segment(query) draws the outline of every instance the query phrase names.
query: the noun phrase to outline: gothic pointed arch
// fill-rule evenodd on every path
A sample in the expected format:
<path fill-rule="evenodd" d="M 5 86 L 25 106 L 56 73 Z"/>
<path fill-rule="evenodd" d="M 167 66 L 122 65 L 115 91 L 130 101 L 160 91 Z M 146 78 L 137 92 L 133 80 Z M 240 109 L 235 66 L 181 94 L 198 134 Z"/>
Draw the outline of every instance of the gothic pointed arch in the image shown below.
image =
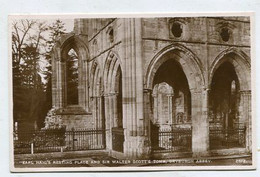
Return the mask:
<path fill-rule="evenodd" d="M 101 95 L 103 91 L 102 72 L 101 74 L 102 71 L 101 71 L 99 63 L 96 61 L 95 60 L 92 64 L 90 71 L 90 97 Z"/>
<path fill-rule="evenodd" d="M 157 53 L 151 60 L 146 71 L 144 81 L 147 90 L 154 91 L 156 88 L 157 84 L 167 83 L 174 91 L 170 94 L 162 90 L 160 95 L 153 94 L 148 104 L 152 113 L 149 117 L 150 120 L 151 138 L 152 149 L 155 150 L 159 148 L 170 148 L 175 145 L 168 147 L 164 147 L 164 143 L 169 143 L 168 140 L 162 140 L 158 138 L 158 132 L 165 128 L 170 131 L 176 129 L 187 129 L 190 135 L 198 134 L 202 128 L 207 132 L 207 126 L 200 127 L 196 126 L 196 122 L 200 121 L 204 123 L 206 120 L 205 116 L 201 116 L 203 109 L 203 102 L 202 100 L 206 85 L 205 86 L 204 69 L 200 60 L 192 51 L 180 44 L 172 44 L 167 46 Z M 187 144 L 183 144 L 185 151 L 189 151 L 197 145 L 195 139 L 190 139 L 191 135 L 183 138 L 182 141 Z M 160 120 L 160 117 L 164 117 L 164 121 L 151 121 L 151 117 L 155 120 Z M 160 110 L 165 108 L 164 115 Z M 206 138 L 202 141 L 207 141 L 207 136 Z"/>
<path fill-rule="evenodd" d="M 111 51 L 110 51 L 105 61 L 103 74 L 104 80 L 103 79 L 104 85 L 105 108 L 106 122 L 106 127 L 110 132 L 115 139 L 111 139 L 111 137 L 107 137 L 108 146 L 111 146 L 112 149 L 119 152 L 123 152 L 124 134 L 123 123 L 123 102 L 122 75 L 122 71 L 119 57 L 118 56 L 115 52 Z M 115 133 L 120 133 L 123 138 L 123 139 L 116 139 L 120 136 L 115 137 Z"/>
<path fill-rule="evenodd" d="M 210 149 L 221 149 L 230 148 L 230 140 L 232 143 L 232 147 L 246 147 L 250 152 L 251 134 L 250 126 L 251 118 L 251 68 L 250 59 L 244 52 L 234 47 L 231 47 L 221 52 L 215 59 L 211 65 L 209 72 L 209 86 L 210 90 L 209 99 L 209 107 L 210 115 L 209 117 L 210 131 L 213 132 L 217 129 L 219 131 L 231 132 L 233 134 L 227 133 L 225 139 L 222 139 L 218 137 L 210 136 Z M 219 142 L 223 142 L 220 145 Z"/>
<path fill-rule="evenodd" d="M 115 78 L 117 71 L 119 67 L 121 68 L 120 60 L 118 56 L 115 52 L 111 51 L 110 51 L 107 56 L 106 60 L 105 61 L 103 74 L 104 78 L 104 91 L 107 93 L 115 91 L 115 87 L 116 83 L 115 82 Z"/>
<path fill-rule="evenodd" d="M 104 109 L 103 87 L 103 83 L 102 78 L 100 66 L 97 61 L 93 61 L 90 71 L 90 111 L 92 112 L 93 122 L 96 129 L 100 129 L 105 128 L 105 124 Z"/>
<path fill-rule="evenodd" d="M 240 89 L 243 90 L 250 90 L 251 88 L 251 66 L 249 57 L 242 51 L 237 49 L 233 47 L 232 47 L 223 51 L 216 57 L 211 65 L 210 69 L 209 78 L 209 83 L 213 82 L 212 81 L 213 76 L 215 72 L 219 67 L 219 66 L 225 62 L 230 62 L 234 67 L 238 77 L 240 85 Z"/>
<path fill-rule="evenodd" d="M 154 56 L 148 66 L 147 71 L 146 69 L 145 80 L 146 88 L 151 89 L 152 87 L 155 74 L 159 67 L 170 58 L 171 58 L 178 62 L 181 66 L 188 80 L 189 88 L 192 90 L 199 90 L 203 87 L 205 86 L 205 80 L 203 71 L 203 67 L 201 62 L 195 54 L 187 48 L 182 45 L 178 44 L 171 44 L 160 51 Z"/>
<path fill-rule="evenodd" d="M 89 57 L 89 53 L 86 41 L 86 37 L 81 35 L 77 35 L 73 33 L 69 33 L 61 36 L 53 50 L 53 63 L 52 67 L 53 73 L 53 94 L 54 106 L 58 108 L 64 108 L 68 107 L 72 104 L 76 106 L 81 107 L 83 110 L 88 111 L 88 107 L 89 103 L 88 94 L 87 77 L 85 77 L 87 74 L 87 65 L 88 65 L 87 61 Z M 77 59 L 77 64 L 73 64 L 74 69 L 78 74 L 76 79 L 78 84 L 79 85 L 75 86 L 76 91 L 74 97 L 77 97 L 76 101 L 71 102 L 68 95 L 70 87 L 69 82 L 69 78 L 70 74 L 68 72 L 68 68 L 69 68 L 68 64 L 70 60 L 69 54 L 72 50 L 74 53 L 74 58 Z"/>

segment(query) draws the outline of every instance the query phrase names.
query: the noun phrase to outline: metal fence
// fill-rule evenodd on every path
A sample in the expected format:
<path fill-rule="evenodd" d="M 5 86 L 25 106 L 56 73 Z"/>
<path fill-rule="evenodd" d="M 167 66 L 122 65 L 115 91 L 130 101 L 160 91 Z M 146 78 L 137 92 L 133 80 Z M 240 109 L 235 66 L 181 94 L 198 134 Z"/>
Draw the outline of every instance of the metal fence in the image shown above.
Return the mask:
<path fill-rule="evenodd" d="M 191 151 L 192 139 L 192 132 L 191 128 L 173 128 L 175 129 L 171 129 L 159 130 L 157 132 L 154 130 L 152 131 L 153 135 L 151 139 L 152 143 L 152 148 L 153 152 L 189 152 Z"/>
<path fill-rule="evenodd" d="M 245 147 L 245 137 L 246 127 L 240 127 L 238 128 L 232 129 L 214 128 L 210 128 L 210 148 L 213 149 L 223 149 L 239 147 Z"/>
<path fill-rule="evenodd" d="M 14 132 L 14 153 L 17 154 L 40 153 L 49 152 L 77 151 L 78 150 L 90 150 L 105 149 L 105 129 L 98 129 L 76 130 L 67 131 L 64 129 L 49 129 L 47 130 L 27 131 L 22 131 Z"/>

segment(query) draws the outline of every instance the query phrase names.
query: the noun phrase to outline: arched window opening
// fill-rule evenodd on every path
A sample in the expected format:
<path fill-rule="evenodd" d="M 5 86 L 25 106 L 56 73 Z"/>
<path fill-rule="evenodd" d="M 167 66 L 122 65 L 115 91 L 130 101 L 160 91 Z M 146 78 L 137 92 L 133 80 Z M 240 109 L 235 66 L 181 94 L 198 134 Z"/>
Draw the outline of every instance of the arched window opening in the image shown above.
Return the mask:
<path fill-rule="evenodd" d="M 74 49 L 70 49 L 68 53 L 68 57 L 66 61 L 66 73 L 67 93 L 66 91 L 67 99 L 67 105 L 76 105 L 79 103 L 78 94 L 79 76 L 79 70 L 78 72 L 79 65 L 78 56 Z"/>

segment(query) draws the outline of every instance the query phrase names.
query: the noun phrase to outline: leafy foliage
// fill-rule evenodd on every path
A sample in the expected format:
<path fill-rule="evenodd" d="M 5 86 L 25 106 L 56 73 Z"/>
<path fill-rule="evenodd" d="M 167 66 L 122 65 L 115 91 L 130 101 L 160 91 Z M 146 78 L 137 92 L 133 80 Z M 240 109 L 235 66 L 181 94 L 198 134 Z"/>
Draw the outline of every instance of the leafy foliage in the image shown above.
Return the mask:
<path fill-rule="evenodd" d="M 14 122 L 19 122 L 18 127 L 23 127 L 28 130 L 43 126 L 43 122 L 47 112 L 51 107 L 51 51 L 58 37 L 65 32 L 64 24 L 59 20 L 49 26 L 46 22 L 36 20 L 22 19 L 23 20 L 13 21 L 12 26 L 12 53 L 13 75 L 13 108 Z"/>

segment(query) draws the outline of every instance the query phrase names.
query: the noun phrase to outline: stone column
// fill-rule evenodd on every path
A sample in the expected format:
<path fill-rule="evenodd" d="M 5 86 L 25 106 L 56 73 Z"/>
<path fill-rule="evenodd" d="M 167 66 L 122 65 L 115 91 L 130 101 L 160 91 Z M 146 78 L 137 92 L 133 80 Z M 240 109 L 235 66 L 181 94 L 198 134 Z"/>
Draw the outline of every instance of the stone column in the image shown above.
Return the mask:
<path fill-rule="evenodd" d="M 191 103 L 192 107 L 191 109 L 192 113 L 192 149 L 193 157 L 197 157 L 206 156 L 208 155 L 209 145 L 209 125 L 207 113 L 208 95 L 208 91 L 206 90 L 191 90 L 192 104 Z"/>
<path fill-rule="evenodd" d="M 66 64 L 63 62 L 59 61 L 59 67 L 60 65 L 59 70 L 59 91 L 58 89 L 59 95 L 58 93 L 59 97 L 59 107 L 63 108 L 64 106 L 65 108 L 65 101 L 67 96 L 66 93 L 66 81 L 65 77 L 66 71 Z"/>
<path fill-rule="evenodd" d="M 123 36 L 122 45 L 123 46 L 121 55 L 122 59 L 122 90 L 123 114 L 124 142 L 124 158 L 135 159 L 140 158 L 144 158 L 145 154 L 145 139 L 144 132 L 145 122 L 143 108 L 144 99 L 143 94 L 143 74 L 142 43 L 142 25 L 141 23 L 142 19 L 130 18 L 120 19 L 122 22 L 122 31 L 118 34 Z"/>
<path fill-rule="evenodd" d="M 93 127 L 91 127 L 97 130 L 99 128 L 98 125 L 98 107 L 97 96 L 93 96 L 92 98 L 91 96 L 92 102 L 92 117 Z M 99 141 L 99 135 L 97 134 L 94 136 L 95 137 L 94 140 L 97 144 L 101 143 Z"/>
<path fill-rule="evenodd" d="M 172 112 L 173 114 L 172 105 L 172 100 L 173 96 L 174 95 L 170 94 L 166 96 L 168 96 L 168 108 L 169 118 L 169 122 L 168 122 L 171 126 L 173 122 L 173 116 Z"/>
<path fill-rule="evenodd" d="M 153 100 L 153 108 L 152 112 L 153 110 L 153 115 L 152 119 L 153 123 L 158 122 L 158 95 L 156 94 L 152 94 Z M 146 93 L 145 91 L 144 93 Z"/>
<path fill-rule="evenodd" d="M 104 128 L 102 126 L 102 120 L 103 122 L 102 117 L 102 100 L 101 96 L 98 96 L 98 109 L 99 107 L 98 112 L 98 128 L 100 129 Z"/>
<path fill-rule="evenodd" d="M 240 91 L 240 97 L 239 114 L 239 123 L 245 126 L 246 128 L 246 132 L 245 136 L 246 140 L 246 147 L 247 151 L 252 152 L 252 131 L 251 110 L 251 90 L 243 90 L 245 91 Z"/>
<path fill-rule="evenodd" d="M 52 81 L 52 106 L 57 107 L 58 107 L 57 102 L 57 65 L 58 61 L 56 61 L 56 60 L 53 56 L 52 63 L 52 73 L 51 77 Z"/>
<path fill-rule="evenodd" d="M 57 108 L 61 108 L 62 90 L 62 83 L 61 78 L 62 80 L 61 73 L 61 61 L 59 61 L 61 60 L 57 61 L 57 73 L 56 71 L 57 82 L 56 97 L 56 104 Z"/>
<path fill-rule="evenodd" d="M 96 96 L 94 97 L 95 103 L 92 105 L 95 105 L 95 111 L 93 111 L 93 116 L 94 114 L 94 112 L 96 117 L 95 120 L 95 129 L 99 130 L 103 128 L 102 125 L 102 111 L 101 96 Z M 99 134 L 96 135 L 96 140 L 99 146 L 99 147 L 103 145 L 103 137 Z"/>
<path fill-rule="evenodd" d="M 94 95 L 92 103 L 93 109 L 92 115 L 93 115 L 94 128 L 97 128 L 97 97 L 95 96 Z"/>
<path fill-rule="evenodd" d="M 88 86 L 87 79 L 88 81 L 87 64 L 87 60 L 82 60 L 82 63 L 80 60 L 79 63 L 80 61 L 82 65 L 83 66 L 78 68 L 79 70 L 79 75 L 81 82 L 77 83 L 79 84 L 79 105 L 85 108 L 86 111 L 89 112 L 89 99 L 88 90 Z"/>
<path fill-rule="evenodd" d="M 152 90 L 148 89 L 144 89 L 143 93 L 144 103 L 143 102 L 144 108 L 144 125 L 143 129 L 144 133 L 143 135 L 144 137 L 143 151 L 144 157 L 149 157 L 151 153 L 151 133 L 150 126 L 151 120 L 153 116 L 152 111 L 151 99 L 152 95 Z"/>
<path fill-rule="evenodd" d="M 105 108 L 105 117 L 106 133 L 106 146 L 109 151 L 113 150 L 112 149 L 112 132 L 111 130 L 112 126 L 110 121 L 109 110 L 109 99 L 108 95 L 106 95 L 104 96 Z"/>
<path fill-rule="evenodd" d="M 84 91 L 84 83 L 83 74 L 84 70 L 83 65 L 83 61 L 80 59 L 78 59 L 78 69 L 77 67 L 78 73 L 78 88 L 77 86 L 78 94 L 78 105 L 82 107 L 84 107 L 85 102 L 84 101 L 84 96 L 85 98 Z"/>
<path fill-rule="evenodd" d="M 107 125 L 108 125 L 107 128 L 108 132 L 106 137 L 107 143 L 107 148 L 112 151 L 112 142 L 113 144 L 112 135 L 112 128 L 116 127 L 116 117 L 114 116 L 117 116 L 117 99 L 116 101 L 117 94 L 115 93 L 110 93 L 108 94 L 107 94 L 105 99 L 107 100 L 106 103 L 106 121 L 108 122 Z"/>

